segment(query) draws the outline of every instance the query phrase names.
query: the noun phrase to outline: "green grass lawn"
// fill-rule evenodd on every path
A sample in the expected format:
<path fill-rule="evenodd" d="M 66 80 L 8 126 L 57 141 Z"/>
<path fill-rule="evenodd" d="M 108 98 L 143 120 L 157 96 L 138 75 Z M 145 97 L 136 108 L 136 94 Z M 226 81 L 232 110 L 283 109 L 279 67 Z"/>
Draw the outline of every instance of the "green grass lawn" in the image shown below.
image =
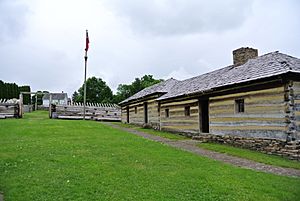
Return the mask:
<path fill-rule="evenodd" d="M 123 127 L 127 128 L 131 128 L 136 130 L 141 131 L 145 133 L 162 137 L 173 140 L 184 140 L 189 139 L 188 137 L 174 133 L 167 132 L 163 131 L 160 131 L 148 128 L 142 128 L 139 126 L 131 124 L 127 124 L 116 122 L 112 123 L 114 124 Z"/>
<path fill-rule="evenodd" d="M 239 148 L 227 145 L 222 144 L 210 143 L 201 143 L 198 145 L 201 149 L 202 148 L 222 153 L 226 153 L 226 154 L 239 157 L 244 158 L 263 163 L 282 167 L 287 167 L 291 168 L 300 169 L 300 162 L 298 161 L 294 161 L 280 157 L 281 156 L 270 155 L 262 153 L 255 151 Z"/>
<path fill-rule="evenodd" d="M 25 119 L 6 119 L 0 121 L 0 191 L 4 193 L 5 201 L 36 200 L 154 200 L 299 200 L 300 192 L 300 179 L 274 175 L 239 168 L 192 154 L 115 129 L 103 124 L 93 121 L 49 120 L 46 112 L 36 112 L 31 114 L 26 114 Z"/>

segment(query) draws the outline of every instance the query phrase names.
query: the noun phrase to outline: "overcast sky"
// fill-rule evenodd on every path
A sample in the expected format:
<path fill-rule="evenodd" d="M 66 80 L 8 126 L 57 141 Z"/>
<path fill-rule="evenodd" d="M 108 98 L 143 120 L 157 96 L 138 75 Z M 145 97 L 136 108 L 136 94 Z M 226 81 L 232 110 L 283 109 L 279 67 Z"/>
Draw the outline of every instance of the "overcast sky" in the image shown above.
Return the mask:
<path fill-rule="evenodd" d="M 259 49 L 259 55 L 278 50 L 284 53 L 300 58 L 300 1 L 296 0 L 192 0 L 27 0 L 0 0 L 0 79 L 6 82 L 15 82 L 20 85 L 31 85 L 32 91 L 39 90 L 46 90 L 52 92 L 67 91 L 69 96 L 83 84 L 84 66 L 85 30 L 89 29 L 90 45 L 88 56 L 88 77 L 94 76 L 102 78 L 115 92 L 119 83 L 131 83 L 135 77 L 139 77 L 145 74 L 152 74 L 156 78 L 169 78 L 184 79 L 232 64 L 232 50 L 242 47 L 253 47 Z"/>

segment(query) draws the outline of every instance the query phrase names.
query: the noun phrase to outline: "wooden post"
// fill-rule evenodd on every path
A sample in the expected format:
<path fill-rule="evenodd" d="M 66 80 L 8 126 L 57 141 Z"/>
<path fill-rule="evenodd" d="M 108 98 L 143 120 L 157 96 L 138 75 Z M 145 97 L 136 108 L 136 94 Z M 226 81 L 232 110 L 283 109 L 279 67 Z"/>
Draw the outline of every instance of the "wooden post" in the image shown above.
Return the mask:
<path fill-rule="evenodd" d="M 19 98 L 19 114 L 18 114 L 21 119 L 23 116 L 23 95 L 24 94 L 20 93 Z"/>
<path fill-rule="evenodd" d="M 35 111 L 37 111 L 37 99 L 38 101 L 37 93 L 35 93 L 35 97 L 36 95 L 35 100 Z"/>
<path fill-rule="evenodd" d="M 52 93 L 50 93 L 49 96 L 49 118 L 52 118 L 52 107 L 51 109 L 52 103 L 51 105 L 52 101 Z"/>

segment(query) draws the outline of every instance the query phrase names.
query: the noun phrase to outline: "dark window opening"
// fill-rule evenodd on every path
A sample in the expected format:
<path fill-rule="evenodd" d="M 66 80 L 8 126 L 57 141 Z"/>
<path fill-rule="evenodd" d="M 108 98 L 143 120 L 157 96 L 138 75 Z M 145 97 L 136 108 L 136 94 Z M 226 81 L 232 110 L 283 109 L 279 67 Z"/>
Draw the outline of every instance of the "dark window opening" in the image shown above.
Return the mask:
<path fill-rule="evenodd" d="M 135 114 L 137 114 L 137 107 L 135 107 Z"/>
<path fill-rule="evenodd" d="M 244 113 L 245 110 L 244 99 L 238 99 L 234 101 L 236 102 L 235 103 L 236 113 Z"/>
<path fill-rule="evenodd" d="M 185 109 L 185 116 L 190 116 L 190 106 L 186 106 Z"/>
<path fill-rule="evenodd" d="M 165 117 L 168 118 L 169 118 L 169 109 L 165 109 Z"/>

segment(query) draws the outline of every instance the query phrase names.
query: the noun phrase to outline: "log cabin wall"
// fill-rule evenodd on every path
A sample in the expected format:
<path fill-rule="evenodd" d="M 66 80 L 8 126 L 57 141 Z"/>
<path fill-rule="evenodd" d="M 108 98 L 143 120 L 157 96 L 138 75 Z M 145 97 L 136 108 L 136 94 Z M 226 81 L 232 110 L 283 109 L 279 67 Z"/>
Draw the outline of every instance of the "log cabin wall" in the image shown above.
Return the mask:
<path fill-rule="evenodd" d="M 199 134 L 199 112 L 198 107 L 199 103 L 198 99 L 190 99 L 192 100 L 187 100 L 165 103 L 161 103 L 160 112 L 160 124 L 161 130 L 171 131 L 172 132 L 177 132 L 186 133 L 189 135 Z M 189 107 L 190 111 L 190 115 L 187 115 L 185 109 L 187 107 Z M 165 114 L 168 113 L 170 114 Z"/>
<path fill-rule="evenodd" d="M 159 129 L 160 123 L 160 114 L 159 112 L 160 110 L 158 102 L 155 99 L 147 101 L 148 105 L 148 125 L 153 128 L 155 129 Z"/>
<path fill-rule="evenodd" d="M 158 97 L 156 96 L 154 97 L 150 97 L 150 99 L 141 101 L 139 102 L 128 105 L 129 109 L 129 123 L 138 125 L 151 127 L 155 129 L 159 129 L 159 112 L 158 103 L 155 99 Z M 127 106 L 123 106 L 125 107 L 122 107 L 122 122 L 125 123 L 127 122 Z M 145 123 L 145 111 L 144 104 L 147 103 L 148 117 L 148 123 Z"/>
<path fill-rule="evenodd" d="M 259 90 L 212 97 L 210 98 L 209 107 L 210 133 L 222 135 L 232 135 L 246 137 L 254 137 L 269 138 L 286 139 L 287 134 L 286 133 L 286 114 L 285 107 L 286 103 L 284 98 L 285 94 L 285 88 L 283 85 L 278 87 L 269 89 Z M 239 108 L 242 102 L 245 108 Z"/>
<path fill-rule="evenodd" d="M 140 103 L 138 103 L 129 105 L 129 123 L 140 125 L 143 125 L 144 121 L 144 107 L 142 102 Z"/>
<path fill-rule="evenodd" d="M 127 123 L 127 107 L 125 106 L 123 107 L 121 107 L 121 122 L 123 123 Z"/>
<path fill-rule="evenodd" d="M 293 82 L 293 91 L 294 103 L 294 107 L 293 112 L 294 112 L 295 130 L 294 137 L 299 140 L 300 140 L 300 83 L 299 81 L 295 82 L 297 81 Z"/>

